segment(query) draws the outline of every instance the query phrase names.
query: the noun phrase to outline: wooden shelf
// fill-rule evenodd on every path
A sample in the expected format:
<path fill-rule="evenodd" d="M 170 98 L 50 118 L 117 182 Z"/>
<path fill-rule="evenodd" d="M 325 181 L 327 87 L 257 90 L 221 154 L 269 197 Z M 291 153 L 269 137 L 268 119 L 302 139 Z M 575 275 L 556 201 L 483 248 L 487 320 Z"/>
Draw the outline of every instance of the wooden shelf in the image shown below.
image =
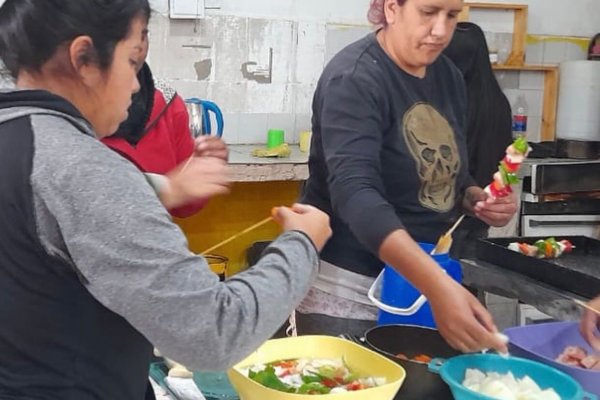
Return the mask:
<path fill-rule="evenodd" d="M 551 71 L 558 70 L 558 65 L 540 65 L 530 64 L 532 65 L 525 64 L 520 66 L 503 64 L 495 64 L 491 66 L 494 70 L 505 71 Z"/>
<path fill-rule="evenodd" d="M 470 3 L 464 3 L 463 8 L 458 17 L 458 21 L 468 21 L 471 9 L 509 10 L 514 12 L 514 22 L 511 51 L 506 62 L 507 65 L 522 66 L 525 60 L 525 52 L 527 28 L 528 5 L 522 4 L 487 3 L 475 2 Z"/>
<path fill-rule="evenodd" d="M 550 141 L 555 140 L 556 126 L 556 118 L 558 98 L 558 90 L 559 70 L 557 65 L 525 65 L 525 54 L 527 30 L 528 5 L 523 4 L 468 2 L 463 5 L 462 10 L 458 17 L 459 21 L 468 21 L 470 16 L 471 9 L 505 10 L 514 12 L 514 22 L 511 51 L 505 64 L 499 64 L 493 65 L 493 69 L 497 71 L 536 71 L 544 73 L 544 81 L 542 115 L 540 134 L 542 141 Z"/>

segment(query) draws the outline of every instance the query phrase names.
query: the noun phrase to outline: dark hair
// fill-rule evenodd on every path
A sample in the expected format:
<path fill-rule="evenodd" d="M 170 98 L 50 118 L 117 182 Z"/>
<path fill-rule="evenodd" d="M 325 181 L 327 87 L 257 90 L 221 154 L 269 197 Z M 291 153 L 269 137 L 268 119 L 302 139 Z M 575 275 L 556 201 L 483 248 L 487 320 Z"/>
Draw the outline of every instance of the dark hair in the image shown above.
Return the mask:
<path fill-rule="evenodd" d="M 0 8 L 0 56 L 9 72 L 16 78 L 20 69 L 39 72 L 44 64 L 52 58 L 60 47 L 68 44 L 78 36 L 91 36 L 94 46 L 81 60 L 86 63 L 94 62 L 104 71 L 111 65 L 116 44 L 127 37 L 133 20 L 137 17 L 150 18 L 150 6 L 148 0 L 7 0 Z"/>
<path fill-rule="evenodd" d="M 382 26 L 388 25 L 385 16 L 384 8 L 385 0 L 371 0 L 367 16 L 368 19 L 373 25 Z M 396 0 L 397 3 L 402 6 L 407 0 Z"/>
<path fill-rule="evenodd" d="M 488 184 L 497 168 L 498 163 L 504 155 L 506 147 L 512 142 L 512 114 L 510 104 L 499 85 L 492 69 L 489 57 L 489 51 L 484 34 L 480 27 L 470 22 L 460 22 L 457 26 L 453 38 L 444 52 L 454 63 L 463 75 L 467 91 L 467 122 L 466 133 L 470 174 L 481 187 Z"/>

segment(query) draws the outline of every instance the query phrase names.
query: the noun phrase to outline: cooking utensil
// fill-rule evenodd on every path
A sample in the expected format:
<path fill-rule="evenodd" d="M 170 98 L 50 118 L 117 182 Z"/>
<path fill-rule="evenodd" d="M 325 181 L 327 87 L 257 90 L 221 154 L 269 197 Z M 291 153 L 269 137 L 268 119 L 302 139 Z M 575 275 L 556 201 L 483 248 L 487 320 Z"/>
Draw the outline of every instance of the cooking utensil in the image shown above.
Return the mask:
<path fill-rule="evenodd" d="M 510 357 L 506 358 L 496 354 L 471 354 L 454 357 L 446 360 L 440 359 L 435 359 L 428 365 L 431 371 L 439 374 L 450 387 L 455 399 L 460 400 L 493 400 L 493 398 L 473 392 L 462 385 L 466 370 L 470 368 L 477 369 L 483 372 L 497 372 L 503 374 L 510 372 L 517 378 L 522 378 L 527 375 L 532 379 L 543 389 L 551 388 L 555 390 L 562 400 L 580 400 L 584 399 L 597 400 L 597 396 L 593 394 L 584 392 L 581 386 L 574 379 L 562 372 L 540 363 L 516 357 Z"/>
<path fill-rule="evenodd" d="M 383 325 L 368 330 L 365 334 L 364 342 L 369 347 L 401 365 L 406 371 L 408 378 L 401 387 L 396 396 L 397 399 L 408 400 L 422 400 L 426 399 L 445 400 L 453 400 L 452 395 L 448 386 L 438 375 L 429 371 L 427 364 L 398 358 L 397 354 L 401 353 L 410 358 L 423 353 L 432 357 L 442 357 L 447 358 L 461 354 L 450 347 L 436 329 L 407 325 Z"/>
<path fill-rule="evenodd" d="M 183 173 L 195 156 L 195 155 L 196 154 L 192 153 L 185 162 L 183 166 L 177 174 L 178 175 L 180 175 L 182 173 Z"/>
<path fill-rule="evenodd" d="M 228 371 L 230 381 L 243 400 L 290 400 L 315 399 L 315 395 L 303 395 L 286 393 L 268 388 L 250 379 L 241 370 L 256 364 L 262 364 L 279 360 L 302 358 L 318 358 L 335 359 L 342 358 L 351 370 L 361 376 L 374 376 L 385 377 L 387 383 L 381 386 L 367 389 L 342 393 L 318 395 L 318 399 L 329 400 L 362 400 L 367 399 L 392 400 L 394 396 L 405 380 L 406 373 L 402 366 L 391 361 L 379 354 L 353 342 L 331 336 L 313 336 L 309 335 L 268 340 L 256 351 Z"/>
<path fill-rule="evenodd" d="M 224 245 L 251 231 L 259 227 L 268 223 L 273 220 L 273 217 L 268 217 L 261 221 L 226 239 L 220 242 L 215 245 L 210 247 L 202 252 L 200 253 L 203 255 L 207 254 Z"/>
<path fill-rule="evenodd" d="M 600 393 L 600 370 L 590 370 L 563 364 L 554 360 L 568 346 L 579 346 L 589 354 L 596 354 L 592 348 L 581 335 L 578 322 L 553 322 L 509 328 L 504 331 L 510 339 L 509 347 L 511 354 L 543 363 L 555 368 L 569 375 L 581 384 L 584 390 L 594 393 Z"/>
<path fill-rule="evenodd" d="M 456 228 L 457 228 L 464 218 L 466 214 L 462 214 L 447 232 L 440 236 L 436 245 L 435 248 L 431 251 L 431 255 L 447 253 L 449 252 L 452 245 L 452 234 Z"/>

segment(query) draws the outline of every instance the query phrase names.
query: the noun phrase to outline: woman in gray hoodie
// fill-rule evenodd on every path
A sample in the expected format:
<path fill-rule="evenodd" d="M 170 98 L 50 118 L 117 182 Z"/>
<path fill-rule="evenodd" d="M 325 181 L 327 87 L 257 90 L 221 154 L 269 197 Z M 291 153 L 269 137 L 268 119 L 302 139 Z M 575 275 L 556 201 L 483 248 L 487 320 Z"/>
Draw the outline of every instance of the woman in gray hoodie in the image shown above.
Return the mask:
<path fill-rule="evenodd" d="M 305 295 L 317 270 L 318 252 L 330 234 L 327 216 L 313 207 L 299 205 L 275 208 L 274 215 L 285 231 L 264 253 L 257 265 L 221 283 L 202 257 L 189 252 L 186 239 L 137 168 L 97 140 L 115 131 L 126 117 L 132 94 L 140 88 L 136 76 L 150 12 L 148 0 L 7 0 L 0 8 L 0 57 L 15 80 L 16 89 L 0 92 L 0 291 L 4 297 L 0 305 L 0 398 L 51 400 L 140 400 L 145 397 L 152 346 L 160 348 L 163 354 L 193 369 L 223 370 L 241 359 L 271 336 Z M 225 161 L 208 156 L 187 166 L 199 170 L 198 181 L 174 195 L 172 200 L 184 203 L 192 198 L 221 194 L 229 191 Z"/>

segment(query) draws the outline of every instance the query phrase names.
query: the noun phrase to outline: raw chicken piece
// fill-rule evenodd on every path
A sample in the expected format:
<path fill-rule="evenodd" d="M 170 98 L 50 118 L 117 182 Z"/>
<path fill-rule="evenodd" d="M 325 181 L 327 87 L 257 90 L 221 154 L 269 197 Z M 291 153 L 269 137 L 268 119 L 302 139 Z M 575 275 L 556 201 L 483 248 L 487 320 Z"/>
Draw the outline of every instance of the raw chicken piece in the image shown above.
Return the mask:
<path fill-rule="evenodd" d="M 584 359 L 587 355 L 587 352 L 582 348 L 578 346 L 569 346 L 564 349 L 563 354 L 564 354 L 570 358 L 580 360 Z"/>
<path fill-rule="evenodd" d="M 600 356 L 594 355 L 589 355 L 580 361 L 581 364 L 584 368 L 589 369 L 595 369 L 596 365 L 600 364 Z M 599 368 L 600 370 L 600 365 Z"/>

